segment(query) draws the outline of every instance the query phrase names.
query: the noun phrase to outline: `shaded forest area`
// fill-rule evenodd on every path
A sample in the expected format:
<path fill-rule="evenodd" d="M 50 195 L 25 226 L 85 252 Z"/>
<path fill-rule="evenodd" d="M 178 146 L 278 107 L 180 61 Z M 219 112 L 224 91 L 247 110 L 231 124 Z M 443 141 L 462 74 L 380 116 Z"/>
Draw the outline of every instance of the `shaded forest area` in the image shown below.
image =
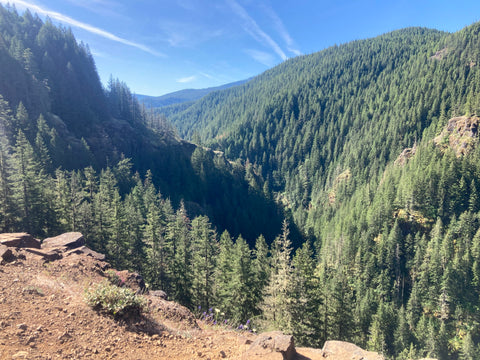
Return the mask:
<path fill-rule="evenodd" d="M 102 87 L 91 55 L 87 45 L 77 43 L 70 29 L 54 26 L 49 20 L 45 22 L 27 11 L 21 17 L 12 9 L 0 7 L 0 94 L 2 98 L 2 132 L 9 154 L 16 145 L 18 138 L 23 136 L 34 149 L 35 156 L 41 157 L 41 166 L 45 175 L 54 176 L 56 169 L 77 170 L 91 166 L 98 172 L 126 158 L 131 159 L 133 171 L 144 176 L 150 170 L 153 183 L 178 207 L 182 199 L 191 215 L 207 215 L 213 220 L 218 231 L 228 230 L 237 237 L 241 233 L 252 246 L 259 235 L 264 234 L 270 242 L 280 232 L 283 215 L 281 208 L 258 191 L 250 187 L 245 179 L 245 169 L 241 162 L 231 163 L 221 154 L 179 139 L 175 133 L 175 129 L 164 120 L 148 116 L 124 82 L 110 78 L 106 90 Z M 128 191 L 132 184 L 125 180 L 119 184 L 122 197 Z M 36 228 L 34 234 L 44 235 L 45 231 Z"/>

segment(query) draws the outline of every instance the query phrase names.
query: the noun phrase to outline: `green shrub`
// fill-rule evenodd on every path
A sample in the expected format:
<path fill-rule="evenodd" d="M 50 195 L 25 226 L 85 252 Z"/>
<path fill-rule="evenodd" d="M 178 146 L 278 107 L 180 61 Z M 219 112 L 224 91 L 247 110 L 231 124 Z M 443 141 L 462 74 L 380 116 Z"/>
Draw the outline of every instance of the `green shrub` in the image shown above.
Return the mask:
<path fill-rule="evenodd" d="M 146 301 L 141 297 L 136 295 L 134 291 L 128 288 L 122 288 L 111 284 L 107 281 L 104 281 L 98 284 L 92 289 L 87 290 L 85 293 L 85 299 L 88 305 L 97 310 L 118 317 L 131 314 L 139 315 L 146 309 Z"/>

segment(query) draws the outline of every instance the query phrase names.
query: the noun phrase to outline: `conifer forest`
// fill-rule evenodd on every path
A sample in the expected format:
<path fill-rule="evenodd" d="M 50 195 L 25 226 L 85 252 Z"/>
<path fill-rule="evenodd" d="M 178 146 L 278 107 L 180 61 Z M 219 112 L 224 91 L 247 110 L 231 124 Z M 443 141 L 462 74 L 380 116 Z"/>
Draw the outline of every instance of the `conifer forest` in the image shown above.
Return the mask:
<path fill-rule="evenodd" d="M 70 231 L 82 232 L 90 248 L 103 253 L 115 267 L 140 272 L 151 289 L 163 289 L 169 297 L 200 315 L 217 308 L 225 320 L 263 330 L 278 330 L 293 334 L 298 345 L 321 347 L 326 340 L 344 340 L 383 354 L 388 359 L 478 359 L 480 344 L 480 151 L 477 140 L 480 117 L 480 23 L 475 23 L 453 34 L 424 28 L 407 28 L 364 40 L 359 40 L 291 59 L 239 85 L 211 92 L 197 100 L 155 108 L 143 106 L 123 81 L 113 78 L 103 87 L 88 45 L 77 42 L 70 29 L 55 25 L 27 11 L 20 15 L 12 6 L 0 6 L 0 232 L 27 232 L 41 239 Z"/>

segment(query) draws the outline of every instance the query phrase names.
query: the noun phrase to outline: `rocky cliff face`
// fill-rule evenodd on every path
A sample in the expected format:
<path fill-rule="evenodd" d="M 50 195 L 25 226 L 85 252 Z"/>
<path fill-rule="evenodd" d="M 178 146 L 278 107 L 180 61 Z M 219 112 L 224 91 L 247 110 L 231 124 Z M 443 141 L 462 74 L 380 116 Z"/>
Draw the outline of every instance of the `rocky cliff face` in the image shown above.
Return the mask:
<path fill-rule="evenodd" d="M 449 120 L 447 125 L 440 135 L 435 138 L 434 141 L 437 146 L 443 149 L 449 148 L 453 149 L 458 157 L 465 155 L 472 151 L 478 141 L 478 131 L 479 117 L 475 116 L 462 116 L 452 118 Z"/>
<path fill-rule="evenodd" d="M 334 360 L 353 359 L 383 359 L 378 354 L 366 352 L 351 344 L 339 342 L 327 342 L 324 349 L 295 348 L 293 337 L 279 332 L 266 333 L 258 335 L 209 325 L 197 320 L 189 310 L 177 303 L 166 300 L 166 294 L 160 291 L 148 291 L 140 275 L 133 273 L 111 269 L 104 256 L 87 248 L 81 233 L 69 233 L 40 241 L 25 233 L 0 234 L 0 359 L 7 359 L 165 359 L 244 359 L 261 360 L 330 359 Z M 89 288 L 103 281 L 114 272 L 122 281 L 122 286 L 128 286 L 145 298 L 149 309 L 144 315 L 115 319 L 95 311 L 86 304 L 83 295 Z"/>

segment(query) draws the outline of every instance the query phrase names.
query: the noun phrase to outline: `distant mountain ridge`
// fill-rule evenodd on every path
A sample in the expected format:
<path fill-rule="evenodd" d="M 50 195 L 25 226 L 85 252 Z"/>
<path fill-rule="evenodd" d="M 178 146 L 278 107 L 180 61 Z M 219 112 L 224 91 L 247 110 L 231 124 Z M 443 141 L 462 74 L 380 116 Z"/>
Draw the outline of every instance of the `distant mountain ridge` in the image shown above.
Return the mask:
<path fill-rule="evenodd" d="M 158 108 L 176 104 L 178 104 L 198 100 L 212 92 L 222 90 L 233 87 L 241 85 L 250 80 L 251 79 L 247 79 L 234 82 L 215 87 L 211 87 L 202 89 L 186 89 L 177 91 L 160 96 L 153 96 L 138 94 L 135 95 L 140 103 L 144 103 L 147 108 Z"/>

